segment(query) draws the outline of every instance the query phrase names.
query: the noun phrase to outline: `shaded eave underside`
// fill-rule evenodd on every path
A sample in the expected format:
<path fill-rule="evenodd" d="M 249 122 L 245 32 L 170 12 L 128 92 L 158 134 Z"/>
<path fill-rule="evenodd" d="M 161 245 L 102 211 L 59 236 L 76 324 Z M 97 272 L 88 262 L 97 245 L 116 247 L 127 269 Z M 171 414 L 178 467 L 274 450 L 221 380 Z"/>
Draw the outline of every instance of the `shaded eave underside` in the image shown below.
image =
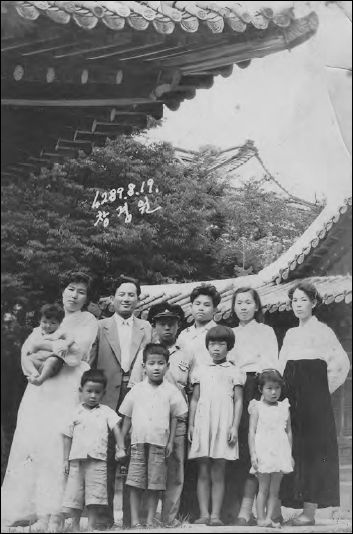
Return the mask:
<path fill-rule="evenodd" d="M 165 29 L 168 21 L 158 12 L 142 32 L 137 30 L 139 17 L 146 21 L 143 15 L 125 11 L 124 26 L 111 29 L 106 21 L 112 16 L 116 24 L 118 15 L 96 17 L 99 22 L 88 31 L 82 28 L 84 21 L 91 17 L 94 5 L 100 12 L 103 2 L 90 2 L 90 12 L 85 8 L 78 9 L 79 2 L 2 2 L 8 10 L 4 15 L 2 47 L 2 109 L 3 113 L 2 152 L 2 178 L 20 177 L 62 161 L 68 157 L 78 157 L 80 153 L 90 154 L 93 146 L 102 146 L 110 138 L 150 127 L 152 117 L 157 120 L 162 118 L 164 104 L 175 111 L 183 100 L 193 98 L 198 88 L 210 88 L 216 75 L 229 76 L 235 63 L 242 67 L 248 66 L 249 60 L 293 47 L 310 38 L 317 29 L 318 21 L 315 12 L 298 19 L 288 10 L 266 19 L 262 13 L 238 19 L 210 11 L 207 15 L 196 16 L 198 23 L 196 32 L 186 31 L 179 21 L 174 20 L 172 33 L 158 31 L 158 23 Z M 52 8 L 54 4 L 66 5 L 65 24 L 59 24 L 60 10 Z M 134 8 L 140 9 L 136 2 L 126 2 Z M 74 4 L 77 11 L 69 13 Z"/>

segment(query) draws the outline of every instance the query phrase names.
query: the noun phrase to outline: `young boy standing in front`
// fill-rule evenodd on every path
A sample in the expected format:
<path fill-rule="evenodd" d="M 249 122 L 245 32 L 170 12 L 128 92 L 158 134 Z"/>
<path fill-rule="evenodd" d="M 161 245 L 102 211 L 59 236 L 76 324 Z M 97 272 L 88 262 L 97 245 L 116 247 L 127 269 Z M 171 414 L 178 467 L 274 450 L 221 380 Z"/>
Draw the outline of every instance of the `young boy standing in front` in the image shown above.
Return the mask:
<path fill-rule="evenodd" d="M 107 379 L 102 371 L 92 369 L 83 373 L 81 380 L 81 403 L 72 416 L 69 425 L 64 431 L 64 471 L 68 478 L 64 496 L 63 507 L 64 514 L 73 517 L 72 532 L 79 532 L 81 514 L 84 506 L 87 506 L 88 516 L 88 530 L 94 530 L 99 512 L 108 505 L 107 492 L 107 453 L 108 431 L 112 430 L 117 444 L 116 448 L 121 460 L 123 456 L 121 452 L 124 446 L 121 432 L 118 425 L 120 418 L 112 409 L 100 403 L 104 395 L 107 383 Z"/>
<path fill-rule="evenodd" d="M 167 460 L 173 449 L 177 418 L 186 413 L 188 409 L 185 401 L 179 389 L 163 378 L 168 368 L 169 356 L 168 349 L 159 344 L 150 343 L 146 345 L 143 354 L 143 363 L 146 373 L 146 378 L 141 382 L 135 385 L 126 396 L 118 411 L 125 416 L 122 429 L 124 439 L 131 426 L 131 456 L 126 484 L 130 486 L 131 526 L 135 528 L 141 526 L 139 516 L 143 490 L 148 490 L 147 497 L 147 527 L 152 527 L 160 492 L 166 490 L 167 470 Z"/>

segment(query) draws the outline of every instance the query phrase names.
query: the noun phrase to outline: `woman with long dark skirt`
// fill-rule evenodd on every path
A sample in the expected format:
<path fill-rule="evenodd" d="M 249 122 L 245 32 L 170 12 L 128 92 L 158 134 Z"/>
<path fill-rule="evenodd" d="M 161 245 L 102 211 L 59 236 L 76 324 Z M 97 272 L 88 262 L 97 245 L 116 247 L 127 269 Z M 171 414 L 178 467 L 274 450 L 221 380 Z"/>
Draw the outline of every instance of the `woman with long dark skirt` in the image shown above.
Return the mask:
<path fill-rule="evenodd" d="M 287 331 L 280 354 L 280 370 L 284 371 L 284 378 L 286 386 L 285 394 L 289 400 L 292 424 L 293 444 L 294 472 L 283 478 L 280 495 L 283 506 L 303 509 L 302 513 L 292 521 L 295 526 L 303 526 L 314 525 L 316 509 L 333 506 L 339 506 L 339 470 L 338 449 L 335 424 L 330 394 L 343 384 L 347 376 L 350 365 L 348 357 L 331 329 L 312 315 L 321 300 L 315 287 L 302 281 L 288 292 L 294 314 L 299 320 L 299 326 Z"/>

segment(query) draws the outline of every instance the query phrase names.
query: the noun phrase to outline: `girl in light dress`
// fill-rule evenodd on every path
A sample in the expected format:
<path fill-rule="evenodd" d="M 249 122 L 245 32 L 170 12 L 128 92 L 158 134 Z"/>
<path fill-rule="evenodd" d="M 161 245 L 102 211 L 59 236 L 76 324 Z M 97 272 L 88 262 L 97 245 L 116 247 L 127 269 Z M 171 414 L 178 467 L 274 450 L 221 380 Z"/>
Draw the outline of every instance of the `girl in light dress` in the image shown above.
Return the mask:
<path fill-rule="evenodd" d="M 98 328 L 96 319 L 90 312 L 81 310 L 90 301 L 91 279 L 86 274 L 77 272 L 69 275 L 63 287 L 62 298 L 65 315 L 60 328 L 73 338 L 68 348 L 68 341 L 61 339 L 54 341 L 43 340 L 42 350 L 58 354 L 62 349 L 67 351 L 65 362 L 57 375 L 49 378 L 39 387 L 28 383 L 18 411 L 16 431 L 14 435 L 6 472 L 2 487 L 2 526 L 7 527 L 31 522 L 31 532 L 60 532 L 63 524 L 62 501 L 65 481 L 63 467 L 63 445 L 62 430 L 66 422 L 67 416 L 79 402 L 79 387 L 81 376 L 89 368 L 88 361 L 91 348 L 96 337 Z M 22 366 L 25 373 L 27 355 L 22 355 Z"/>
<path fill-rule="evenodd" d="M 293 444 L 294 472 L 283 479 L 280 494 L 284 506 L 303 509 L 302 514 L 292 520 L 295 526 L 309 526 L 315 524 L 315 513 L 317 508 L 339 506 L 339 469 L 337 436 L 330 394 L 343 384 L 349 371 L 350 363 L 348 357 L 331 328 L 319 321 L 312 313 L 322 301 L 314 285 L 301 281 L 288 292 L 294 314 L 299 319 L 299 326 L 287 331 L 280 354 L 280 367 L 286 384 L 285 393 L 289 400 L 293 435 Z"/>
<path fill-rule="evenodd" d="M 211 526 L 223 526 L 220 516 L 224 493 L 226 461 L 238 459 L 238 429 L 242 408 L 242 388 L 245 378 L 240 370 L 233 364 L 227 361 L 227 353 L 234 347 L 234 334 L 230 328 L 223 326 L 218 326 L 210 329 L 206 336 L 206 345 L 212 359 L 212 363 L 198 367 L 193 380 L 194 386 L 192 399 L 190 404 L 188 437 L 191 444 L 188 459 L 198 459 L 198 469 L 197 494 L 200 511 L 200 518 L 195 521 L 196 524 L 207 524 Z M 209 511 L 210 495 L 212 504 L 211 515 Z"/>
<path fill-rule="evenodd" d="M 256 521 L 252 513 L 253 505 L 258 486 L 258 482 L 255 476 L 250 473 L 251 463 L 248 441 L 249 425 L 248 404 L 253 399 L 259 399 L 261 395 L 258 388 L 257 377 L 262 370 L 268 368 L 278 369 L 278 342 L 273 328 L 264 324 L 261 301 L 257 291 L 249 287 L 240 287 L 234 292 L 232 300 L 232 309 L 234 313 L 234 319 L 238 325 L 233 330 L 235 337 L 235 346 L 228 356 L 246 375 L 246 379 L 243 390 L 243 410 L 239 427 L 239 461 L 227 468 L 225 515 L 229 522 L 241 526 L 247 526 L 256 525 Z M 276 521 L 282 520 L 279 505 L 275 512 Z M 234 514 L 238 511 L 238 517 Z"/>
<path fill-rule="evenodd" d="M 283 474 L 293 471 L 293 464 L 291 452 L 292 444 L 292 435 L 288 399 L 279 401 L 283 384 L 283 380 L 279 372 L 273 369 L 263 370 L 259 376 L 258 381 L 261 394 L 261 400 L 251 400 L 248 410 L 250 415 L 249 434 L 249 446 L 252 466 L 250 472 L 256 475 L 259 482 L 259 486 L 256 503 L 258 526 L 280 527 L 280 523 L 273 522 L 272 518 L 277 506 L 280 486 Z"/>

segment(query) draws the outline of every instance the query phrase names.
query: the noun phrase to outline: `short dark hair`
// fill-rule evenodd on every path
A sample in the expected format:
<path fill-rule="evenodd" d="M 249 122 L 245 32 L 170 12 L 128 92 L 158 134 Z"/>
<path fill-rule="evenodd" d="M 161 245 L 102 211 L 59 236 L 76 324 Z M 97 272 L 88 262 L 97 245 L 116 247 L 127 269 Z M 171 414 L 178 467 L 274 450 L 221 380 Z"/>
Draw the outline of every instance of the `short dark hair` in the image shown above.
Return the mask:
<path fill-rule="evenodd" d="M 193 303 L 196 298 L 201 295 L 205 295 L 211 297 L 213 304 L 214 308 L 217 308 L 221 300 L 221 296 L 214 285 L 207 284 L 203 284 L 203 285 L 198 286 L 193 289 L 190 296 L 190 302 Z"/>
<path fill-rule="evenodd" d="M 125 275 L 121 275 L 116 282 L 115 291 L 116 292 L 119 287 L 123 284 L 126 283 L 130 283 L 135 285 L 137 293 L 138 298 L 139 297 L 141 293 L 141 289 L 139 280 L 135 278 L 126 276 Z"/>
<path fill-rule="evenodd" d="M 91 277 L 87 274 L 83 272 L 79 271 L 73 271 L 66 274 L 62 279 L 61 287 L 63 291 L 67 286 L 73 283 L 81 283 L 86 285 L 87 291 L 87 301 L 85 305 L 86 307 L 92 299 L 93 295 L 93 281 Z"/>
<path fill-rule="evenodd" d="M 282 376 L 277 369 L 264 369 L 257 377 L 258 386 L 261 391 L 265 384 L 265 383 L 270 381 L 273 382 L 278 383 L 282 388 L 284 385 L 284 381 Z"/>
<path fill-rule="evenodd" d="M 168 364 L 169 360 L 169 353 L 168 349 L 164 346 L 160 344 L 154 343 L 148 343 L 145 347 L 143 351 L 143 363 L 146 363 L 148 355 L 151 354 L 156 354 L 164 356 L 165 359 Z"/>
<path fill-rule="evenodd" d="M 81 387 L 83 388 L 86 383 L 90 381 L 91 382 L 98 383 L 103 385 L 103 389 L 106 389 L 107 384 L 107 380 L 106 376 L 103 371 L 104 370 L 98 369 L 90 369 L 86 371 L 82 374 L 81 381 Z"/>
<path fill-rule="evenodd" d="M 63 319 L 65 315 L 65 313 L 62 307 L 57 304 L 46 304 L 41 307 L 40 312 L 41 317 L 44 317 L 48 319 L 53 319 L 60 323 Z"/>
<path fill-rule="evenodd" d="M 315 286 L 309 282 L 301 281 L 294 285 L 288 292 L 288 296 L 291 302 L 292 302 L 293 298 L 293 295 L 296 290 L 299 290 L 305 293 L 309 299 L 313 302 L 316 301 L 318 305 L 322 304 L 322 299 Z"/>
<path fill-rule="evenodd" d="M 249 292 L 252 296 L 257 307 L 257 309 L 254 315 L 254 318 L 257 322 L 262 323 L 264 322 L 264 318 L 262 310 L 262 305 L 260 297 L 258 292 L 254 289 L 250 287 L 245 286 L 236 289 L 233 294 L 231 307 L 233 316 L 238 319 L 234 309 L 236 299 L 239 294 L 245 293 Z"/>
<path fill-rule="evenodd" d="M 234 347 L 235 343 L 235 337 L 233 332 L 231 328 L 223 325 L 218 325 L 208 330 L 205 342 L 207 349 L 210 341 L 225 341 L 227 344 L 227 350 L 230 351 Z"/>

